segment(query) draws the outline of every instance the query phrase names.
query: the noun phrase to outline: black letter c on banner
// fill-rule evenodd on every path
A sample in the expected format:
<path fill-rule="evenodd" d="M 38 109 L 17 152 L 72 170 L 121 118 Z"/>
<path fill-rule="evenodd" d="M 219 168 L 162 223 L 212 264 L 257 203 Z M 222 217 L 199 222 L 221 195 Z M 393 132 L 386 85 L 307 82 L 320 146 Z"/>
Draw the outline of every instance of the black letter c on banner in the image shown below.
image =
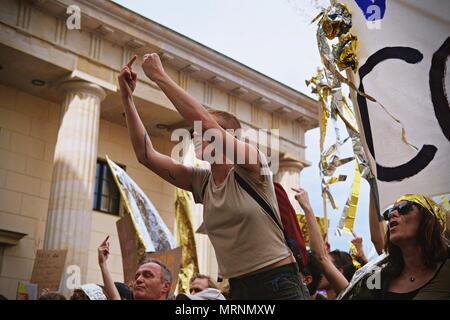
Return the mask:
<path fill-rule="evenodd" d="M 385 167 L 377 163 L 377 180 L 389 182 L 395 181 L 400 181 L 404 179 L 415 175 L 424 169 L 433 159 L 438 149 L 433 145 L 424 145 L 415 157 L 403 164 L 395 167 Z M 407 47 L 386 47 L 376 52 L 369 57 L 366 62 L 359 70 L 360 82 L 359 91 L 364 92 L 363 78 L 372 71 L 377 65 L 385 60 L 392 59 L 399 59 L 411 64 L 419 63 L 423 58 L 421 52 L 413 48 Z M 366 98 L 358 94 L 357 99 L 359 105 L 362 123 L 368 148 L 373 157 L 376 161 L 370 122 Z"/>
<path fill-rule="evenodd" d="M 432 64 L 430 70 L 429 77 L 430 91 L 436 117 L 443 132 L 449 142 L 450 140 L 450 109 L 445 89 L 446 61 L 450 53 L 450 36 L 434 54 L 432 58 Z"/>

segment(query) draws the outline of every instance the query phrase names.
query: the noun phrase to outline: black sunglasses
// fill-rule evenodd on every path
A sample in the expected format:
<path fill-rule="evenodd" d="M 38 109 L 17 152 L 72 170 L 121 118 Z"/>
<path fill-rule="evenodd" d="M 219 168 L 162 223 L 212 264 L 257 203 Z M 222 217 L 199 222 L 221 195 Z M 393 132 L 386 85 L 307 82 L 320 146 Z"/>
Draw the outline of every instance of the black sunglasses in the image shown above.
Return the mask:
<path fill-rule="evenodd" d="M 396 210 L 400 215 L 404 215 L 409 213 L 412 208 L 413 203 L 411 202 L 406 202 L 404 203 L 393 207 L 386 210 L 383 214 L 383 216 L 384 220 L 389 221 L 392 215 L 392 212 Z"/>

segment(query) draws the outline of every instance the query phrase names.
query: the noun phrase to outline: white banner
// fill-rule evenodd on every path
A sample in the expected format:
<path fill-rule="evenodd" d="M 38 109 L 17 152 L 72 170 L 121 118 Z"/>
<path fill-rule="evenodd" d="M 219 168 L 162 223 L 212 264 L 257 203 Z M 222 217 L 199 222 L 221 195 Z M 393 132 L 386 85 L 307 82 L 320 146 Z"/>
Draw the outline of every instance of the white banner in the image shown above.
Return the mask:
<path fill-rule="evenodd" d="M 359 43 L 357 53 L 359 67 L 355 75 L 355 83 L 359 89 L 383 104 L 390 113 L 404 125 L 408 142 L 417 147 L 417 151 L 402 141 L 402 127 L 379 105 L 358 94 L 357 100 L 359 107 L 358 117 L 370 164 L 376 174 L 381 208 L 391 205 L 397 197 L 409 193 L 419 193 L 431 196 L 450 192 L 450 112 L 448 98 L 450 83 L 446 70 L 447 59 L 450 52 L 450 5 L 448 1 L 438 0 L 342 0 L 352 13 L 353 25 L 351 33 L 357 36 Z"/>

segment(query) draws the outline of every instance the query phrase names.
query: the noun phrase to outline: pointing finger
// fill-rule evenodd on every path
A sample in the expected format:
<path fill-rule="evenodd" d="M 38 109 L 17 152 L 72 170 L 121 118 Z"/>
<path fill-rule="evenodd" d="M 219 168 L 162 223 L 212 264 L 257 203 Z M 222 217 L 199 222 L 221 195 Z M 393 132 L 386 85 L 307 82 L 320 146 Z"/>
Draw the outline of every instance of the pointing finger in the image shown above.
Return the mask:
<path fill-rule="evenodd" d="M 127 65 L 130 69 L 132 66 L 132 65 L 137 58 L 137 55 L 133 55 L 133 56 L 127 64 Z"/>

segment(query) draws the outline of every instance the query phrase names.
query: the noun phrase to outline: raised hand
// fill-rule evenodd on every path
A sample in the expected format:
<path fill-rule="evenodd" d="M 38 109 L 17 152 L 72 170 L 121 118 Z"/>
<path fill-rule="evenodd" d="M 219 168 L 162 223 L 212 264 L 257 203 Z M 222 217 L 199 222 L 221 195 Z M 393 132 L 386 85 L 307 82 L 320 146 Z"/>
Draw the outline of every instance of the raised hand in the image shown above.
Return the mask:
<path fill-rule="evenodd" d="M 152 53 L 148 54 L 145 54 L 143 58 L 142 68 L 147 77 L 156 82 L 163 79 L 165 75 L 165 71 L 161 62 L 159 55 L 156 53 Z"/>
<path fill-rule="evenodd" d="M 309 200 L 308 194 L 305 189 L 300 188 L 296 189 L 297 188 L 291 188 L 295 193 L 296 191 L 295 198 L 298 202 L 304 211 L 311 210 L 312 210 L 311 207 Z"/>
<path fill-rule="evenodd" d="M 122 95 L 131 96 L 134 91 L 136 87 L 137 79 L 137 75 L 132 69 L 132 65 L 138 56 L 134 55 L 130 60 L 122 69 L 118 77 L 119 86 L 121 91 Z"/>
<path fill-rule="evenodd" d="M 99 265 L 103 265 L 107 263 L 106 262 L 109 256 L 110 251 L 109 250 L 109 244 L 108 240 L 109 238 L 109 234 L 104 241 L 101 244 L 98 249 L 98 259 Z"/>
<path fill-rule="evenodd" d="M 363 246 L 363 241 L 362 237 L 359 237 L 352 229 L 351 231 L 354 238 L 351 241 L 356 248 L 358 252 L 358 256 L 362 256 L 364 255 Z"/>

